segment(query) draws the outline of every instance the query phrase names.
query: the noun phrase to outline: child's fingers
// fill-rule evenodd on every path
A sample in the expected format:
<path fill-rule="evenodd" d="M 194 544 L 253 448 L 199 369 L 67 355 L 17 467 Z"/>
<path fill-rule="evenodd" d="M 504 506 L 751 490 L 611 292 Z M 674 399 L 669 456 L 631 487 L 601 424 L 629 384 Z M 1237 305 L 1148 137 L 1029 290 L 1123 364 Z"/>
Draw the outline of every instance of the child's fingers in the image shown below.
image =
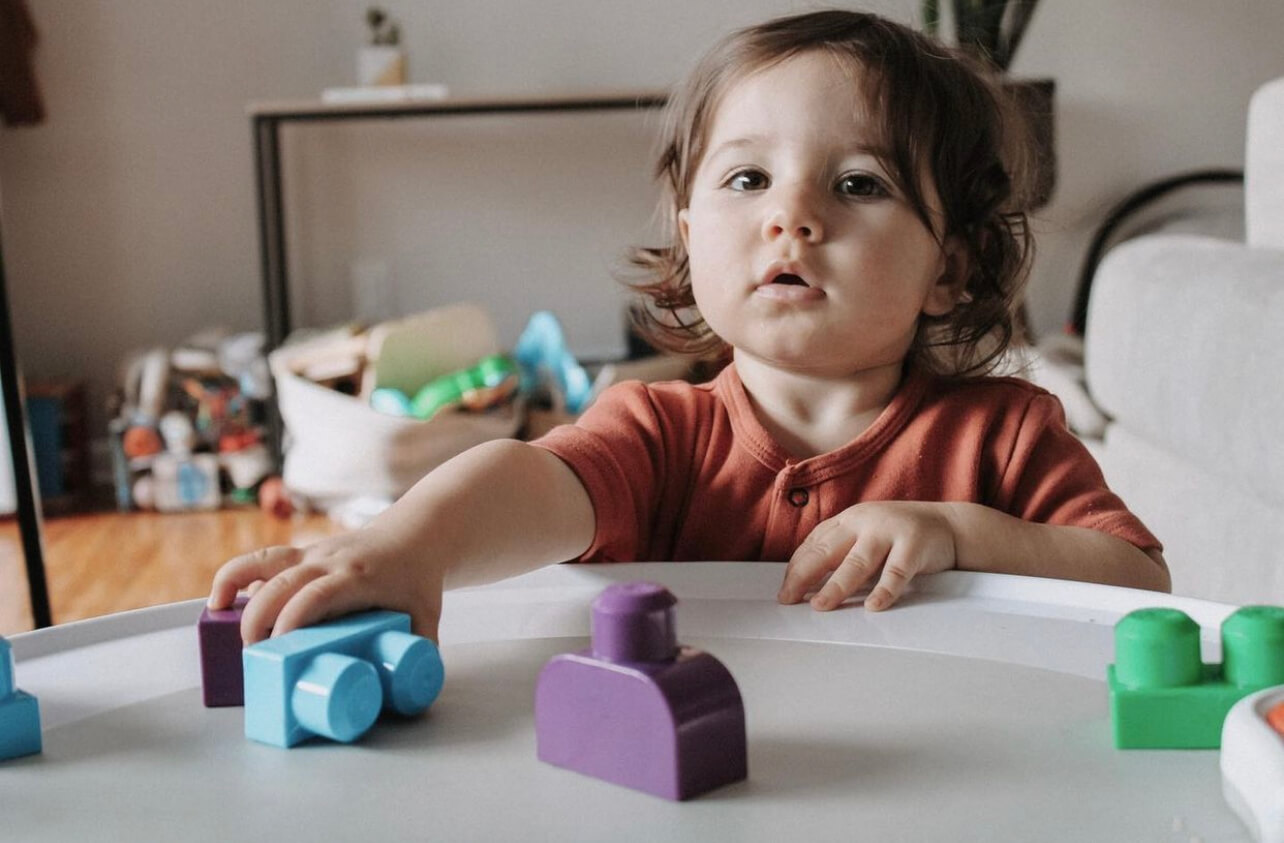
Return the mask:
<path fill-rule="evenodd" d="M 800 602 L 810 587 L 838 565 L 848 544 L 842 541 L 843 535 L 838 522 L 833 519 L 819 523 L 796 549 L 789 560 L 777 598 L 779 602 L 789 604 Z"/>
<path fill-rule="evenodd" d="M 351 613 L 368 610 L 375 607 L 405 612 L 412 617 L 412 633 L 438 641 L 440 605 L 419 606 L 409 594 L 404 601 L 376 599 L 362 589 L 359 579 L 345 572 L 332 572 L 308 581 L 290 597 L 277 615 L 272 632 L 273 636 L 281 635 L 299 628 Z"/>
<path fill-rule="evenodd" d="M 325 575 L 326 571 L 318 566 L 310 565 L 293 565 L 282 570 L 263 584 L 247 604 L 242 615 L 241 625 L 242 639 L 247 645 L 266 639 L 277 625 L 280 613 L 289 600 L 310 582 Z"/>
<path fill-rule="evenodd" d="M 865 603 L 867 610 L 880 611 L 891 607 L 906 591 L 910 582 L 919 570 L 917 562 L 921 548 L 915 547 L 913 542 L 902 542 L 891 548 L 878 581 Z"/>
<path fill-rule="evenodd" d="M 439 632 L 440 612 L 435 612 L 429 616 L 418 616 L 412 615 L 412 633 L 419 636 L 429 638 L 435 643 L 440 644 Z"/>
<path fill-rule="evenodd" d="M 816 610 L 826 611 L 835 608 L 861 588 L 884 564 L 892 547 L 890 543 L 873 531 L 866 531 L 858 537 L 822 589 L 813 597 L 811 604 Z"/>
<path fill-rule="evenodd" d="M 285 546 L 262 548 L 234 558 L 225 563 L 215 574 L 207 604 L 210 609 L 230 609 L 238 591 L 260 580 L 268 580 L 281 571 L 297 563 L 301 554 L 301 549 Z"/>
<path fill-rule="evenodd" d="M 374 605 L 352 577 L 332 572 L 309 580 L 300 587 L 291 592 L 276 616 L 272 632 L 273 637 L 307 626 L 349 613 L 371 609 Z M 396 608 L 391 605 L 383 608 Z"/>

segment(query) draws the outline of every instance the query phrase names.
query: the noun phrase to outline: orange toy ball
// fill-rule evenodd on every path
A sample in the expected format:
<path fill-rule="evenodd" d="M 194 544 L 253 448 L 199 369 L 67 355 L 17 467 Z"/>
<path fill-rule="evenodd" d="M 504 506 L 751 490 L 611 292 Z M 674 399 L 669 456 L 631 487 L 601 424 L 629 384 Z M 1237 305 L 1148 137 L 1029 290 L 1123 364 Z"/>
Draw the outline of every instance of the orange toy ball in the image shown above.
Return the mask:
<path fill-rule="evenodd" d="M 1284 738 L 1284 701 L 1277 704 L 1269 710 L 1266 716 L 1267 722 Z"/>
<path fill-rule="evenodd" d="M 287 518 L 293 513 L 293 506 L 282 479 L 276 475 L 264 480 L 260 486 L 258 499 L 260 508 L 263 512 L 282 519 Z"/>
<path fill-rule="evenodd" d="M 164 445 L 158 432 L 151 427 L 135 425 L 127 429 L 122 437 L 122 447 L 126 456 L 132 459 L 157 454 L 164 450 Z"/>

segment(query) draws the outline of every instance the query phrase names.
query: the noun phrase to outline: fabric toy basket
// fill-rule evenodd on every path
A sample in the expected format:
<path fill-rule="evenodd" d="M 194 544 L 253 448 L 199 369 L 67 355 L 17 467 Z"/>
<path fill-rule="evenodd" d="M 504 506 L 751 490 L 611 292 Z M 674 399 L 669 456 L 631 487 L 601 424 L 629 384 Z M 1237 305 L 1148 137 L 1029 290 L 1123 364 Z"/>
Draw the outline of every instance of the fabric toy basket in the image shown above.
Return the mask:
<path fill-rule="evenodd" d="M 426 421 L 377 412 L 361 399 L 324 386 L 297 374 L 293 362 L 315 350 L 311 343 L 285 345 L 271 354 L 269 360 L 276 387 L 279 409 L 286 428 L 283 480 L 287 488 L 323 509 L 353 498 L 371 497 L 395 500 L 429 471 L 454 456 L 484 441 L 515 436 L 523 420 L 520 400 L 483 412 L 444 411 Z M 481 358 L 499 351 L 497 335 L 489 315 L 480 307 L 465 304 L 441 308 L 413 317 L 416 332 L 422 339 L 413 358 L 424 381 L 474 364 Z"/>

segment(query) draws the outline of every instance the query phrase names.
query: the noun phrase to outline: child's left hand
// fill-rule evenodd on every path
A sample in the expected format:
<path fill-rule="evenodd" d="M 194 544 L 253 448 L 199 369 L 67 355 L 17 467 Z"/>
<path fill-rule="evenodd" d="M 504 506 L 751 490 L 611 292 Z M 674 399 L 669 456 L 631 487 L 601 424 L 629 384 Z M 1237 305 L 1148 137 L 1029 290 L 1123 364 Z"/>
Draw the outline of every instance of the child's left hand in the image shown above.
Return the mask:
<path fill-rule="evenodd" d="M 875 587 L 865 602 L 866 609 L 877 611 L 888 608 L 902 595 L 911 579 L 918 574 L 948 570 L 956 566 L 955 532 L 942 504 L 912 501 L 882 501 L 858 504 L 818 524 L 791 556 L 777 600 L 789 604 L 800 602 L 809 589 L 831 572 L 829 579 L 810 601 L 814 609 L 825 611 L 835 608 L 881 571 Z"/>

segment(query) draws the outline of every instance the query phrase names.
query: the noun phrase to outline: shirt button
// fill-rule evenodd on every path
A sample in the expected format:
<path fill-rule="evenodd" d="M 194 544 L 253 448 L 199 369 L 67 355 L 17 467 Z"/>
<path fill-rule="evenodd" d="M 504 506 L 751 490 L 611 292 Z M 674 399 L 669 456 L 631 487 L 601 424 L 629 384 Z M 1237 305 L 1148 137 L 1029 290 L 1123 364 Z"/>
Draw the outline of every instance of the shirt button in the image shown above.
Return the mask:
<path fill-rule="evenodd" d="M 796 487 L 788 491 L 787 498 L 790 504 L 796 507 L 803 507 L 809 502 L 809 493 L 806 488 Z"/>

